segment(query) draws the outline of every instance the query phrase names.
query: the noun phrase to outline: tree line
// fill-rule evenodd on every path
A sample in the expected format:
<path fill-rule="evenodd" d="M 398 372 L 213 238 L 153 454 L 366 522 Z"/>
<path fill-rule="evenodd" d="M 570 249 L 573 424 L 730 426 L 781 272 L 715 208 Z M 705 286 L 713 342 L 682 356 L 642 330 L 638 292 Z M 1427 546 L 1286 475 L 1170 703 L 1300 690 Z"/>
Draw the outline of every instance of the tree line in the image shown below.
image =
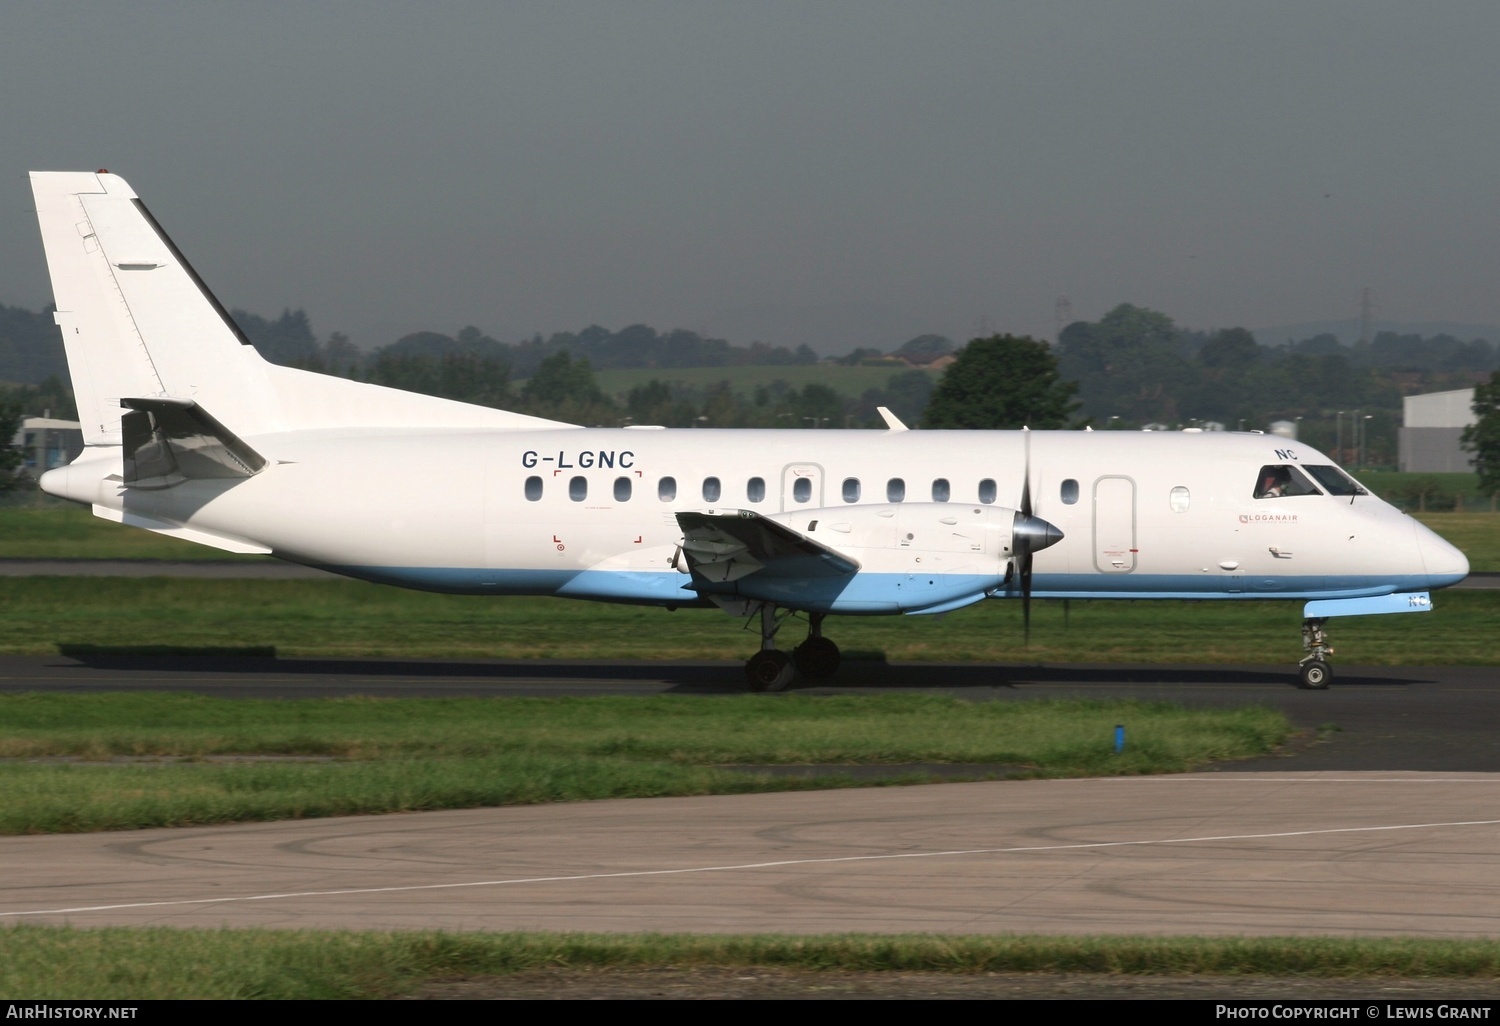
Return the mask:
<path fill-rule="evenodd" d="M 236 309 L 231 315 L 258 350 L 273 362 L 575 423 L 593 424 L 656 423 L 681 427 L 879 427 L 876 406 L 888 406 L 909 424 L 927 426 L 1094 426 L 1098 428 L 1180 427 L 1208 423 L 1263 429 L 1276 418 L 1297 421 L 1304 440 L 1350 463 L 1360 451 L 1368 464 L 1393 464 L 1402 394 L 1472 386 L 1500 364 L 1496 348 L 1488 340 L 1378 333 L 1368 344 L 1347 345 L 1329 334 L 1264 347 L 1242 327 L 1206 332 L 1182 328 L 1162 312 L 1123 303 L 1099 319 L 1068 324 L 1055 346 L 1006 344 L 1011 364 L 979 361 L 979 339 L 962 349 L 938 334 L 918 336 L 891 354 L 867 346 L 821 363 L 892 367 L 885 385 L 852 397 L 818 382 L 797 386 L 782 380 L 751 390 L 732 386 L 735 367 L 804 366 L 821 361 L 807 346 L 736 345 L 683 329 L 662 332 L 641 324 L 614 331 L 598 326 L 505 344 L 470 326 L 452 335 L 420 331 L 366 353 L 337 331 L 320 340 L 304 310 L 288 310 L 272 319 Z M 2 391 L 26 413 L 75 417 L 62 349 L 51 314 L 0 306 L 0 379 L 27 383 Z M 691 386 L 656 378 L 621 395 L 605 394 L 593 372 L 617 368 L 674 369 L 706 366 L 726 369 L 719 383 Z M 957 352 L 966 368 L 943 376 L 912 369 Z"/>

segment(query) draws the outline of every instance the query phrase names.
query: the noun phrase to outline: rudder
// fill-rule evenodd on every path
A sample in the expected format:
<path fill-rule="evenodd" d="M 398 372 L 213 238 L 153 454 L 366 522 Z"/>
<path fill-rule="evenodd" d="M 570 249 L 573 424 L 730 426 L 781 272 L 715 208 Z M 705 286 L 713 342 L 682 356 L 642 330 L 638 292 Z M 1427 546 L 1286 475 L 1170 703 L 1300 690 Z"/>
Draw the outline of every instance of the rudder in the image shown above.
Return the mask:
<path fill-rule="evenodd" d="M 122 398 L 169 396 L 189 399 L 211 394 L 216 411 L 245 430 L 258 429 L 275 406 L 263 361 L 123 179 L 103 171 L 97 173 L 33 172 L 31 179 L 56 305 L 85 441 L 89 445 L 121 444 Z"/>

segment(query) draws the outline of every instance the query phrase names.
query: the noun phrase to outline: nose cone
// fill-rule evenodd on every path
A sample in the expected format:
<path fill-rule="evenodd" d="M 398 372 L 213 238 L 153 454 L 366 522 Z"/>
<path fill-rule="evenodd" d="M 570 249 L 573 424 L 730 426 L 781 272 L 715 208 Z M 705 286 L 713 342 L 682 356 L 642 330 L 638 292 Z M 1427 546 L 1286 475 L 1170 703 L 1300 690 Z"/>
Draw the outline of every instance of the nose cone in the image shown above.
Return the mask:
<path fill-rule="evenodd" d="M 1055 544 L 1064 537 L 1063 533 L 1054 525 L 1038 517 L 1016 512 L 1013 529 L 1014 545 L 1017 551 L 1034 553 Z"/>
<path fill-rule="evenodd" d="M 1466 556 L 1457 548 L 1419 522 L 1412 520 L 1418 548 L 1428 579 L 1426 588 L 1439 588 L 1456 584 L 1468 575 L 1470 567 Z"/>

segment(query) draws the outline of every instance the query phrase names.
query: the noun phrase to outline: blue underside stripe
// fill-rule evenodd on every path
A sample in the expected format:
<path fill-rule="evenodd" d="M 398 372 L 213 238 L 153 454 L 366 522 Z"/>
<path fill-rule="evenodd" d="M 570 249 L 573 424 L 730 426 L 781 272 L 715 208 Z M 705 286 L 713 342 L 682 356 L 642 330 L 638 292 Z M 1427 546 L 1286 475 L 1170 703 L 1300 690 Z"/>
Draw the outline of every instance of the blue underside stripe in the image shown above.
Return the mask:
<path fill-rule="evenodd" d="M 1247 577 L 1231 582 L 1220 576 L 1124 574 L 1036 574 L 1033 580 L 1034 598 L 1263 600 L 1270 599 L 1351 599 L 1430 590 L 1458 583 L 1457 575 Z M 602 571 L 520 570 L 412 567 L 325 566 L 331 571 L 362 579 L 423 590 L 463 594 L 544 595 L 640 604 L 687 605 L 703 602 L 689 576 L 672 571 Z M 752 576 L 722 587 L 725 595 L 770 600 L 794 608 L 850 614 L 873 614 L 947 610 L 987 597 L 1019 597 L 1019 587 L 999 588 L 995 578 L 966 575 L 924 576 L 862 573 L 849 577 L 810 579 L 771 579 Z"/>

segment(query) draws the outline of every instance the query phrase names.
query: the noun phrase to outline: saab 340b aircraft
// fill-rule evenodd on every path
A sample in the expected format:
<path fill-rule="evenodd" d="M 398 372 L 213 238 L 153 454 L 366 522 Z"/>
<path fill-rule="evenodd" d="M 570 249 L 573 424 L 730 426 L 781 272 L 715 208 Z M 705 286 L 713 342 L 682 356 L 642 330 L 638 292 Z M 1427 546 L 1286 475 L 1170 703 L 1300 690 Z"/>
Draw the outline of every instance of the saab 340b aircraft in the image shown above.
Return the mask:
<path fill-rule="evenodd" d="M 1109 599 L 1304 599 L 1302 685 L 1328 686 L 1328 617 L 1430 610 L 1429 590 L 1455 584 L 1469 572 L 1465 555 L 1419 523 L 1366 491 L 1327 457 L 1305 445 L 1261 434 L 1054 431 L 911 431 L 884 410 L 885 431 L 596 429 L 561 423 L 278 366 L 261 358 L 123 178 L 103 172 L 31 174 L 37 210 L 86 446 L 78 460 L 41 477 L 46 492 L 91 506 L 97 516 L 238 553 L 261 553 L 371 581 L 453 593 L 557 596 L 668 607 L 712 605 L 760 621 L 761 649 L 746 665 L 754 689 L 785 689 L 797 672 L 815 680 L 835 673 L 840 651 L 821 631 L 827 615 L 943 613 L 989 598 Z M 788 653 L 775 647 L 778 629 L 792 612 L 806 615 L 809 635 Z"/>

